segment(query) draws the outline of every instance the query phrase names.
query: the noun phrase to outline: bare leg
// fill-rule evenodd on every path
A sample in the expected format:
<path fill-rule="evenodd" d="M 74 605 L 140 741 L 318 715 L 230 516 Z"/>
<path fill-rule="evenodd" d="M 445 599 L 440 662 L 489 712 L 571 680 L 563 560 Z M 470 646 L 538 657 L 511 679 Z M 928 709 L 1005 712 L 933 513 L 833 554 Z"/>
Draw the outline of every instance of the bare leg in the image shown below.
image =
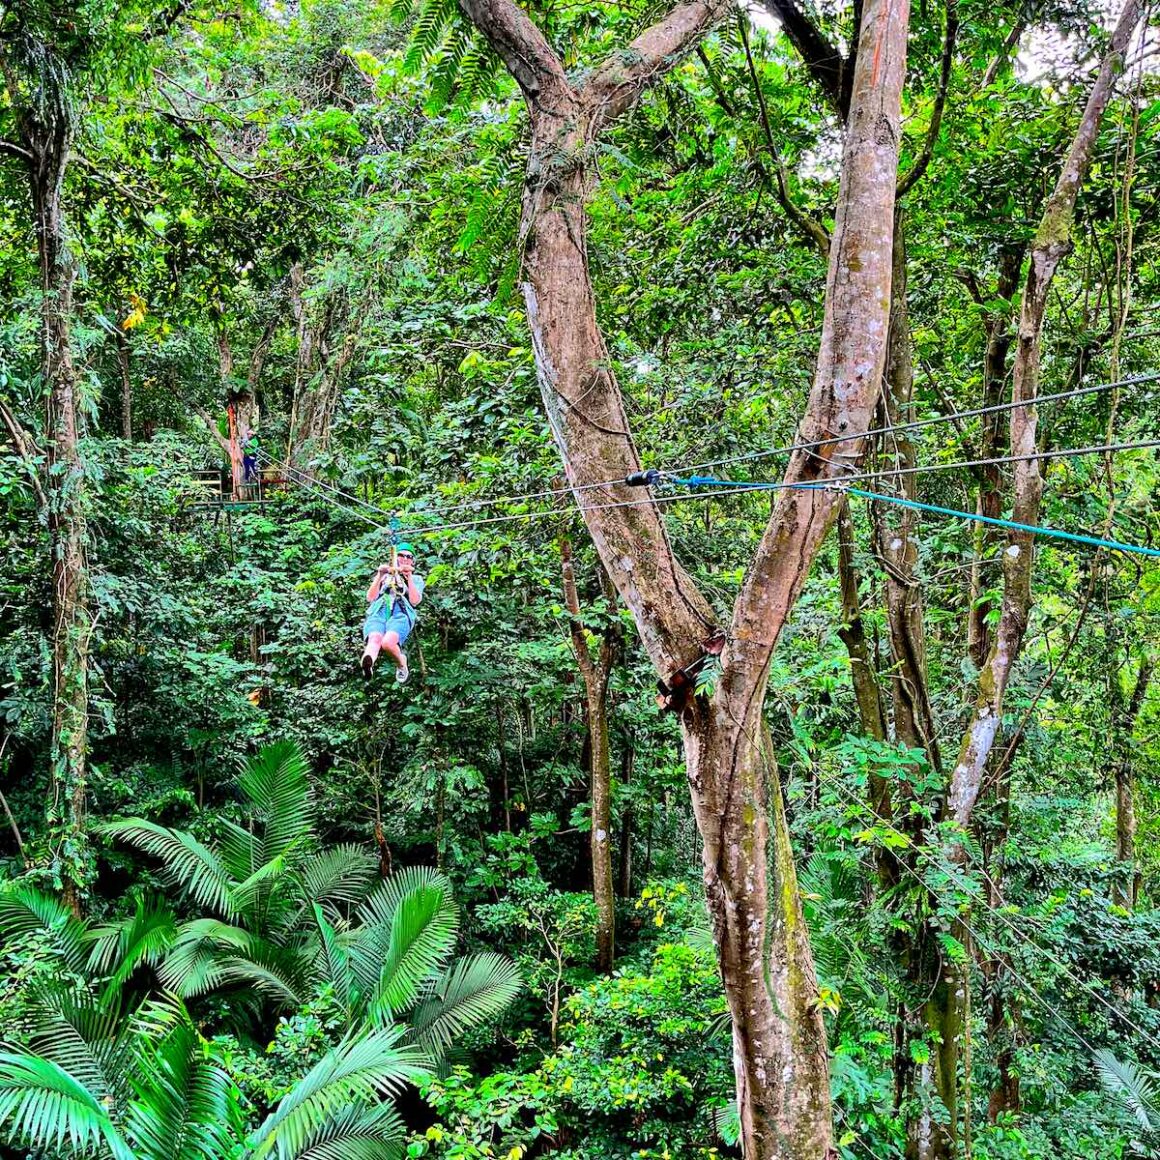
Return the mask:
<path fill-rule="evenodd" d="M 392 658 L 398 668 L 406 668 L 406 659 L 400 647 L 398 633 L 391 631 L 381 637 L 381 646 Z"/>
<path fill-rule="evenodd" d="M 384 640 L 383 634 L 379 633 L 370 633 L 367 639 L 364 655 L 370 657 L 372 664 L 377 660 L 380 650 L 383 646 Z"/>

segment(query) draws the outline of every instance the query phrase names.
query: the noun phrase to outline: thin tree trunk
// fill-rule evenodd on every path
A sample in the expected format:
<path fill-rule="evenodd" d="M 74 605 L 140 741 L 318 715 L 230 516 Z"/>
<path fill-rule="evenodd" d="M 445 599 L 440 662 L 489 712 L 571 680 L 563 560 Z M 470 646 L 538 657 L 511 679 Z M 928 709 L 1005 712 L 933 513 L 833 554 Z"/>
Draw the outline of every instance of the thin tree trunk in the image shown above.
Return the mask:
<path fill-rule="evenodd" d="M 128 442 L 133 440 L 133 393 L 129 339 L 123 328 L 117 326 L 115 336 L 117 356 L 121 382 L 121 437 Z"/>
<path fill-rule="evenodd" d="M 598 659 L 593 661 L 581 616 L 570 542 L 564 538 L 560 544 L 565 602 L 569 615 L 571 644 L 585 688 L 586 715 L 590 785 L 590 854 L 594 901 L 597 913 L 597 969 L 605 974 L 612 971 L 615 954 L 615 909 L 611 833 L 611 764 L 608 698 L 609 684 L 617 647 L 608 629 L 602 637 Z"/>
<path fill-rule="evenodd" d="M 1140 17 L 1140 0 L 1127 0 L 1097 75 L 1053 193 L 1048 200 L 1030 251 L 1030 263 L 1023 291 L 1013 377 L 1013 402 L 1027 404 L 1013 409 L 1009 417 L 1010 451 L 1018 457 L 1036 454 L 1037 416 L 1033 404 L 1038 394 L 1042 332 L 1048 293 L 1059 263 L 1070 250 L 1075 205 L 1124 56 Z M 998 624 L 979 678 L 978 697 L 951 778 L 942 820 L 968 830 L 1001 722 L 1006 687 L 1021 650 L 1030 612 L 1033 536 L 1016 530 L 1009 535 L 1003 561 L 1003 593 Z M 967 1002 L 965 969 L 948 955 L 942 954 L 943 977 L 929 1007 L 932 1037 L 940 1046 L 935 1059 L 942 1072 L 938 1087 L 952 1095 L 957 1075 L 959 1044 Z M 1037 459 L 1025 459 L 1014 464 L 1013 520 L 1025 524 L 1037 523 L 1043 486 Z M 936 1137 L 936 1150 L 920 1156 L 948 1155 L 955 1145 L 957 1118 L 951 1114 L 949 1140 L 940 1132 Z M 963 841 L 951 841 L 947 857 L 965 866 L 968 852 Z"/>
<path fill-rule="evenodd" d="M 877 741 L 885 741 L 888 735 L 886 710 L 865 631 L 859 594 L 860 580 L 854 557 L 855 531 L 848 499 L 843 497 L 839 506 L 837 523 L 839 574 L 844 624 L 839 629 L 839 635 L 846 647 L 850 659 L 851 679 L 863 734 Z M 871 781 L 871 798 L 876 814 L 884 819 L 890 817 L 889 783 L 878 776 Z"/>
<path fill-rule="evenodd" d="M 630 799 L 625 802 L 622 812 L 619 842 L 618 895 L 622 898 L 628 898 L 632 895 L 633 885 L 633 860 L 634 810 Z M 632 778 L 635 761 L 635 739 L 631 732 L 623 744 L 621 756 L 621 785 L 627 790 Z"/>
<path fill-rule="evenodd" d="M 1123 885 L 1117 884 L 1114 890 L 1115 900 L 1126 909 L 1134 909 L 1138 901 L 1140 883 L 1135 854 L 1137 823 L 1135 809 L 1135 756 L 1132 736 L 1157 662 L 1155 656 L 1150 653 L 1141 661 L 1131 695 L 1126 704 L 1117 707 L 1114 724 L 1113 745 L 1116 803 L 1116 858 L 1123 869 Z"/>
<path fill-rule="evenodd" d="M 876 554 L 882 565 L 891 654 L 891 695 L 896 740 L 910 748 L 924 751 L 933 770 L 941 767 L 926 664 L 925 635 L 921 589 L 915 571 L 919 549 L 915 537 L 916 513 L 910 509 L 877 503 L 873 509 Z M 905 224 L 901 213 L 896 216 L 892 256 L 893 265 L 891 315 L 883 405 L 890 427 L 903 425 L 912 419 L 913 384 L 912 351 L 907 300 Z M 914 446 L 908 432 L 895 430 L 883 437 L 886 452 L 899 474 L 892 482 L 906 499 L 917 499 Z"/>
<path fill-rule="evenodd" d="M 970 578 L 968 610 L 968 653 L 976 669 L 982 668 L 991 644 L 987 620 L 991 611 L 991 604 L 985 597 L 984 561 L 987 549 L 996 541 L 994 529 L 978 523 L 974 530 L 974 548 Z M 1010 326 L 1011 318 L 1009 308 L 988 311 L 985 317 L 986 342 L 983 367 L 982 405 L 989 408 L 1001 402 L 1006 376 L 1006 363 L 1013 337 Z M 976 505 L 977 513 L 991 519 L 1001 517 L 1003 498 L 1001 467 L 987 464 L 979 469 L 979 490 Z M 996 296 L 1002 300 L 1009 300 L 1016 290 L 1025 246 L 1006 246 L 1000 254 Z M 993 412 L 981 417 L 981 439 L 977 457 L 987 459 L 1003 454 L 1001 413 Z"/>
<path fill-rule="evenodd" d="M 1024 404 L 1010 413 L 1010 448 L 1013 455 L 1027 456 L 1036 454 L 1037 416 L 1033 404 L 1038 392 L 1042 330 L 1048 293 L 1058 265 L 1070 250 L 1075 203 L 1093 153 L 1099 128 L 1126 50 L 1140 18 L 1140 0 L 1127 0 L 1096 78 L 1057 184 L 1047 203 L 1031 249 L 1030 264 L 1022 300 L 1014 373 L 1013 402 Z M 1004 556 L 1004 589 L 1000 617 L 990 652 L 980 674 L 979 693 L 973 718 L 965 735 L 952 776 L 946 814 L 964 830 L 968 825 L 1000 722 L 1004 693 L 1025 634 L 1030 607 L 1033 537 L 1027 532 L 1012 532 Z M 1013 520 L 1027 524 L 1036 524 L 1043 487 L 1038 460 L 1026 459 L 1014 464 Z M 954 845 L 962 853 L 961 842 Z"/>
<path fill-rule="evenodd" d="M 45 124 L 34 118 L 26 122 L 30 161 L 30 182 L 41 277 L 41 359 L 47 390 L 45 492 L 53 563 L 53 624 L 52 637 L 53 687 L 51 751 L 52 797 L 48 815 L 58 835 L 57 854 L 65 899 L 78 914 L 87 873 L 86 796 L 89 700 L 89 649 L 93 623 L 90 611 L 86 549 L 86 477 L 80 451 L 75 369 L 72 356 L 70 329 L 75 268 L 66 249 L 61 190 L 70 150 L 71 128 L 65 95 L 55 94 L 60 98 Z"/>

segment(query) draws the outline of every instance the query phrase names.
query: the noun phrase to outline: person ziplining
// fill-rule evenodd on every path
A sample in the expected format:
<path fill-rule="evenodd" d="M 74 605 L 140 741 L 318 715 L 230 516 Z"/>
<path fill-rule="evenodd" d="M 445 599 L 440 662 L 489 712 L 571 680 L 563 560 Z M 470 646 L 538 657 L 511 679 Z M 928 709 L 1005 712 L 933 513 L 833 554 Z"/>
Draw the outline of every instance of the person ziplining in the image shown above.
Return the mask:
<path fill-rule="evenodd" d="M 407 681 L 409 674 L 407 658 L 402 649 L 416 622 L 425 587 L 424 579 L 414 572 L 414 550 L 410 544 L 402 543 L 394 549 L 392 563 L 379 566 L 374 573 L 367 595 L 368 609 L 363 628 L 365 648 L 360 662 L 364 678 L 371 679 L 380 650 L 385 650 L 396 665 L 395 679 L 400 685 Z"/>

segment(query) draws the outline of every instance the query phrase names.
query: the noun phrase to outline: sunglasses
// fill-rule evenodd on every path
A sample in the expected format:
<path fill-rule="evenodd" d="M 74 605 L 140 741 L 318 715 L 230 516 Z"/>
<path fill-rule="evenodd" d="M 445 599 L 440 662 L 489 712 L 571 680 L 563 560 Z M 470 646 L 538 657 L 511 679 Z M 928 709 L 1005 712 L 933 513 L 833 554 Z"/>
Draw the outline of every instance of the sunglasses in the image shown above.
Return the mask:
<path fill-rule="evenodd" d="M 397 559 L 403 559 L 414 560 L 412 554 L 403 552 L 404 553 L 397 553 Z"/>

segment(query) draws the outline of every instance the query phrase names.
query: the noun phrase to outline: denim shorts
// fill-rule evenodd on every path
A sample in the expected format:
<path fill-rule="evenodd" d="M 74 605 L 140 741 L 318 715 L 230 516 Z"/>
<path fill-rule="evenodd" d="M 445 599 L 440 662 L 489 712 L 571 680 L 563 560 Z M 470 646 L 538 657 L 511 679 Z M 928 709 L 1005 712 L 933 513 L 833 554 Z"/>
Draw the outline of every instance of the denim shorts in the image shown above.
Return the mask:
<path fill-rule="evenodd" d="M 403 644 L 411 632 L 413 625 L 412 619 L 402 612 L 395 612 L 388 616 L 385 609 L 375 609 L 373 605 L 364 622 L 363 633 L 364 640 L 374 633 L 385 634 L 392 631 L 398 634 L 399 645 Z"/>

